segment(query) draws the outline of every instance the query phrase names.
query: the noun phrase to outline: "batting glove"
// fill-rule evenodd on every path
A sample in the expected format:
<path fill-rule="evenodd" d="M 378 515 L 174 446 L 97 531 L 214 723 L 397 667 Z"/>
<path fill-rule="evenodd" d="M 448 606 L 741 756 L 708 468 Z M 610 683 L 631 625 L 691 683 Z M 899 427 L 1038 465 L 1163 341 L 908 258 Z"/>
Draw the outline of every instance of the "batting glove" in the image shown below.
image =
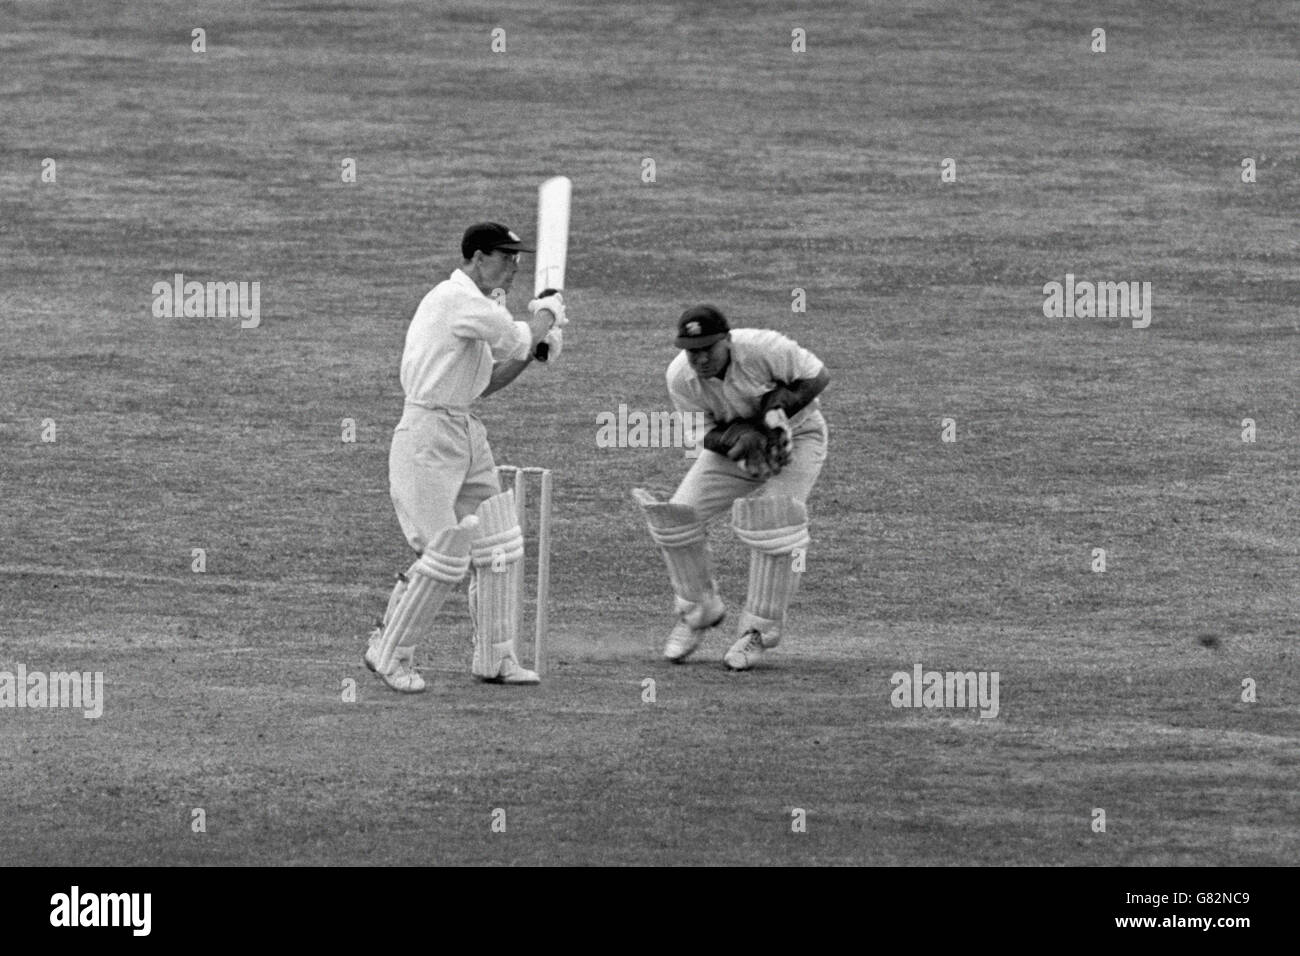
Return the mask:
<path fill-rule="evenodd" d="M 547 362 L 554 362 L 559 356 L 562 350 L 563 344 L 563 336 L 562 329 L 558 325 L 549 331 L 539 344 L 544 344 L 548 345 Z"/>
<path fill-rule="evenodd" d="M 552 292 L 529 301 L 527 308 L 530 313 L 534 315 L 543 310 L 551 312 L 554 317 L 552 328 L 562 327 L 568 323 L 565 313 L 565 308 L 561 293 L 557 292 Z"/>

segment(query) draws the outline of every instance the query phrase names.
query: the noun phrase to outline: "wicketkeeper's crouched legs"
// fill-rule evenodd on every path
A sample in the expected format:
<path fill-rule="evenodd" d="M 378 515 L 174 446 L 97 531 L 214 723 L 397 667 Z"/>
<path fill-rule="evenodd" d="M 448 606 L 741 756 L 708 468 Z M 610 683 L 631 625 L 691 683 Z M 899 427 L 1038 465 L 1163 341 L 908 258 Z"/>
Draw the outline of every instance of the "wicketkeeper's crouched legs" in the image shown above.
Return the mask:
<path fill-rule="evenodd" d="M 409 661 L 416 640 L 426 635 L 447 597 L 463 578 L 469 565 L 470 544 L 478 523 L 477 517 L 469 516 L 458 525 L 435 535 L 421 556 L 399 580 L 391 593 L 381 633 L 367 653 L 367 662 L 393 687 L 400 662 Z M 398 682 L 404 685 L 396 688 L 401 690 L 420 689 L 423 685 L 413 671 L 403 674 Z"/>
<path fill-rule="evenodd" d="M 633 495 L 644 512 L 652 539 L 658 545 L 665 560 L 674 594 L 675 609 L 679 618 L 679 626 L 670 637 L 665 653 L 671 660 L 680 660 L 696 648 L 705 630 L 720 623 L 726 612 L 711 573 L 705 528 L 692 506 L 659 502 L 647 490 L 633 489 Z"/>
<path fill-rule="evenodd" d="M 798 587 L 800 573 L 794 569 L 796 549 L 806 549 L 810 541 L 807 525 L 807 512 L 803 503 L 783 495 L 738 499 L 733 505 L 732 522 L 737 536 L 751 551 L 748 591 L 738 628 L 740 638 L 723 660 L 734 669 L 747 669 L 767 649 L 777 646 L 781 639 L 789 604 Z"/>
<path fill-rule="evenodd" d="M 475 575 L 470 594 L 470 607 L 475 626 L 475 645 L 472 669 L 473 674 L 486 680 L 498 680 L 508 683 L 538 683 L 537 675 L 517 664 L 516 647 L 520 578 L 523 573 L 524 539 L 518 520 L 513 492 L 507 491 L 484 500 L 478 510 L 480 536 L 473 542 L 471 554 Z"/>

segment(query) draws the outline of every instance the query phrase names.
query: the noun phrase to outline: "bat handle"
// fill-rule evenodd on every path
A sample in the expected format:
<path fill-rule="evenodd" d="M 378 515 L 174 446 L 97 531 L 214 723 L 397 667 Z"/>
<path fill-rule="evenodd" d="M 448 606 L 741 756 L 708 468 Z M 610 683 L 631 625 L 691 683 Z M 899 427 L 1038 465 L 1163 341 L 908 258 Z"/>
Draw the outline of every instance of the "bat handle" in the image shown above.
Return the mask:
<path fill-rule="evenodd" d="M 540 362 L 544 362 L 548 361 L 549 355 L 549 343 L 543 341 L 538 343 L 534 351 L 534 358 Z M 537 294 L 536 298 L 542 298 L 560 291 L 548 287 Z"/>

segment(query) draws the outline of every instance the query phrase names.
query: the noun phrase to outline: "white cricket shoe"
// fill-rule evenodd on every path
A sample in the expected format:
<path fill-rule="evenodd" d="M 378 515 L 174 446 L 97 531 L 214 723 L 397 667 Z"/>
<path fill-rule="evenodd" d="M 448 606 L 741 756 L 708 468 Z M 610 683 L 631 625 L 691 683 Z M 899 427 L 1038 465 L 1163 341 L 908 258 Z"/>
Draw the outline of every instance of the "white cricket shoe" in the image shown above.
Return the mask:
<path fill-rule="evenodd" d="M 540 678 L 536 672 L 525 668 L 512 658 L 507 658 L 502 662 L 498 674 L 494 677 L 480 677 L 479 679 L 486 683 L 491 683 L 515 685 L 536 685 L 540 683 Z"/>
<path fill-rule="evenodd" d="M 413 658 L 413 649 L 409 647 L 398 647 L 388 674 L 382 673 L 378 668 L 379 640 L 383 632 L 377 628 L 371 635 L 368 647 L 364 657 L 365 666 L 377 675 L 393 690 L 404 693 L 417 693 L 426 690 L 426 683 L 414 667 Z"/>
<path fill-rule="evenodd" d="M 670 633 L 664 649 L 664 657 L 671 662 L 678 663 L 683 661 L 699 647 L 708 628 L 694 628 L 684 620 L 679 620 Z"/>
<path fill-rule="evenodd" d="M 709 630 L 721 624 L 725 617 L 724 611 L 710 624 L 703 627 L 693 627 L 683 619 L 679 618 L 678 622 L 670 633 L 664 648 L 664 658 L 672 662 L 680 663 L 698 648 Z"/>
<path fill-rule="evenodd" d="M 724 663 L 729 669 L 737 671 L 749 669 L 760 660 L 765 650 L 760 633 L 755 630 L 749 630 L 730 648 L 724 657 Z"/>

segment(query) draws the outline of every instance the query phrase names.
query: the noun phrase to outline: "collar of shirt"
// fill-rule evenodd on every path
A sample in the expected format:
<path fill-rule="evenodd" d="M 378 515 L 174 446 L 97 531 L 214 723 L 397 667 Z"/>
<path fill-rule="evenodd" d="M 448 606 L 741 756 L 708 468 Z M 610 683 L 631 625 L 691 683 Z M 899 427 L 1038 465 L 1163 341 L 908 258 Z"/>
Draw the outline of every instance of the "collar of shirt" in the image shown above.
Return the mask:
<path fill-rule="evenodd" d="M 485 295 L 470 276 L 460 268 L 456 268 L 450 276 L 450 281 L 457 285 L 466 291 L 475 293 L 485 298 L 491 298 Z"/>

